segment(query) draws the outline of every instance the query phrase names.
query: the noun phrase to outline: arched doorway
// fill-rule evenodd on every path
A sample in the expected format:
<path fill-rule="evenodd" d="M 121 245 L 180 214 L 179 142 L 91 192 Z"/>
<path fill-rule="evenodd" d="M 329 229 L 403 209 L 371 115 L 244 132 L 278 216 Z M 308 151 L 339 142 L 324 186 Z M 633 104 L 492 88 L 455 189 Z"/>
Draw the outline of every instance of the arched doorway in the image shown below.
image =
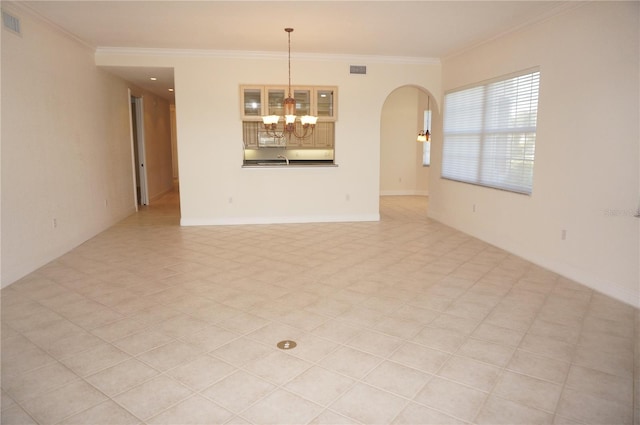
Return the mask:
<path fill-rule="evenodd" d="M 389 94 L 383 105 L 381 114 L 380 191 L 380 196 L 429 196 L 430 160 L 425 161 L 425 145 L 416 141 L 418 132 L 424 129 L 425 119 L 429 120 L 424 111 L 430 111 L 430 120 L 429 124 L 433 127 L 440 117 L 438 111 L 436 98 L 424 88 L 408 85 L 397 88 Z M 430 142 L 429 149 L 434 142 Z"/>

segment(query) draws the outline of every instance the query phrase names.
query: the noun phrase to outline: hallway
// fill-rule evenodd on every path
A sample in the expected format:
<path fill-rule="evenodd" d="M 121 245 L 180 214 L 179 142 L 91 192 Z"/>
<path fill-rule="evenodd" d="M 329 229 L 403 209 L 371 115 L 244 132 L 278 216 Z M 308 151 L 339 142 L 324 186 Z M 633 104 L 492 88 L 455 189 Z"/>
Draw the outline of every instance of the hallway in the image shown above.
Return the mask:
<path fill-rule="evenodd" d="M 252 424 L 286 424 L 573 423 L 633 423 L 634 309 L 426 217 L 427 200 L 423 197 L 381 197 L 381 222 L 180 227 L 177 193 L 170 194 L 2 291 L 2 424 Z M 282 340 L 294 340 L 298 346 L 286 352 L 275 347 Z"/>

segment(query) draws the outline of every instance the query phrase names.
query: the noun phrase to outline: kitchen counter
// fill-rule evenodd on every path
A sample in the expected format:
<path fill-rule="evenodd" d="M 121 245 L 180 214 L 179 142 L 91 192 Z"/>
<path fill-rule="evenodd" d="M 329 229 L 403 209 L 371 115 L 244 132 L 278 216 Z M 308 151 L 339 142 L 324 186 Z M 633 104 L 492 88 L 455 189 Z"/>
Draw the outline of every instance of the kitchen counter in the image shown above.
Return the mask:
<path fill-rule="evenodd" d="M 283 160 L 279 159 L 277 160 L 245 160 L 241 168 L 293 168 L 316 167 L 336 167 L 339 166 L 331 160 L 289 160 L 289 165 Z"/>

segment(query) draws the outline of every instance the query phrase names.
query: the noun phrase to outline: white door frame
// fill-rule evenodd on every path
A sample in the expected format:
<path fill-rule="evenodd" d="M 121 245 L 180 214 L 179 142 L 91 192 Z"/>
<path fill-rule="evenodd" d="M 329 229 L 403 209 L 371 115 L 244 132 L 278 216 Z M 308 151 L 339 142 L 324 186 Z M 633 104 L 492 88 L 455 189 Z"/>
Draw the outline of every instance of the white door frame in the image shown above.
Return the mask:
<path fill-rule="evenodd" d="M 147 175 L 145 166 L 146 162 L 146 155 L 144 133 L 144 112 L 143 97 L 132 95 L 131 90 L 128 88 L 128 99 L 130 124 L 133 176 L 134 203 L 137 212 L 138 209 L 137 188 L 139 183 L 140 189 L 140 203 L 147 206 L 149 203 Z M 136 127 L 133 126 L 132 109 L 131 104 L 135 102 L 136 122 Z M 136 179 L 136 171 L 139 171 L 140 183 Z M 136 164 L 136 148 L 138 156 L 138 161 Z M 133 134 L 136 130 L 137 142 Z"/>

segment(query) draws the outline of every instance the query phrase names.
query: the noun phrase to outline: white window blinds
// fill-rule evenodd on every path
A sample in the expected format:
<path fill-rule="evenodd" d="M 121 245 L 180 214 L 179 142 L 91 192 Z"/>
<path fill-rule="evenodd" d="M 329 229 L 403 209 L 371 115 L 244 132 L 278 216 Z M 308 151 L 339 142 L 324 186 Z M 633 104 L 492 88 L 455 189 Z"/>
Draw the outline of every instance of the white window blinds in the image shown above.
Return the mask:
<path fill-rule="evenodd" d="M 540 71 L 529 71 L 463 89 L 450 92 L 445 95 L 444 114 L 444 135 L 442 177 L 454 180 L 523 193 L 530 194 L 532 190 Z"/>

